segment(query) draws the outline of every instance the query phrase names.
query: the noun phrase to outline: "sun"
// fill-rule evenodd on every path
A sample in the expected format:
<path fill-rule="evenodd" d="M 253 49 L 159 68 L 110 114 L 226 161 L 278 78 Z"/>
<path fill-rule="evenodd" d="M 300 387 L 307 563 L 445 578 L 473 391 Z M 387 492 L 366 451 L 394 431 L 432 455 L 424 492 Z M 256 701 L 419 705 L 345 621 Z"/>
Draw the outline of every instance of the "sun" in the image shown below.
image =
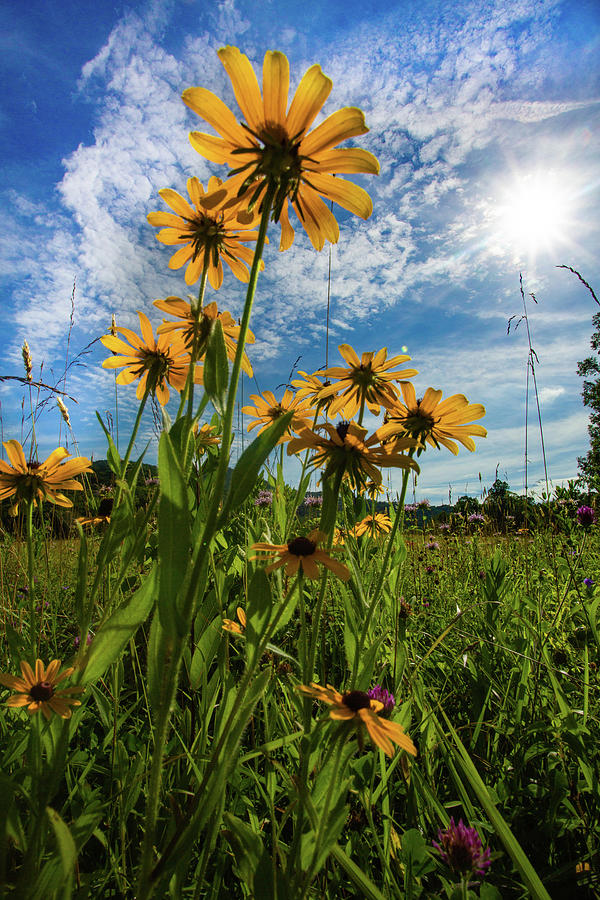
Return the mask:
<path fill-rule="evenodd" d="M 495 210 L 495 229 L 498 240 L 515 252 L 533 256 L 551 251 L 569 241 L 572 219 L 574 191 L 568 189 L 570 181 L 564 173 L 538 171 L 530 174 L 514 177 L 511 183 L 499 191 L 499 197 Z"/>

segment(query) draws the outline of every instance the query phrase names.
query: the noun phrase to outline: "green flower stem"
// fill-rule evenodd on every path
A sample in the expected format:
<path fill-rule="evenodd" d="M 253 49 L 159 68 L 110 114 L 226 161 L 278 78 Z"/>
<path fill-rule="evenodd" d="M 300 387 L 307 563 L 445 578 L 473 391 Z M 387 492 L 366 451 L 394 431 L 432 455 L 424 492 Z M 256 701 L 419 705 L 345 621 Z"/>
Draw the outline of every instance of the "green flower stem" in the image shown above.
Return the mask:
<path fill-rule="evenodd" d="M 320 585 L 319 596 L 312 624 L 311 633 L 312 631 L 310 651 L 308 659 L 307 673 L 304 677 L 312 680 L 315 665 L 318 642 L 324 605 L 324 601 L 328 579 L 328 571 L 324 570 Z M 343 476 L 343 470 L 339 470 L 335 475 L 333 487 L 333 501 L 334 509 L 337 509 L 337 505 Z M 327 528 L 327 548 L 331 548 L 333 532 L 335 525 L 335 516 L 332 524 L 322 522 Z M 309 717 L 308 726 L 308 731 L 313 717 Z"/>
<path fill-rule="evenodd" d="M 28 587 L 29 609 L 31 651 L 33 659 L 33 665 L 34 669 L 37 656 L 37 642 L 36 623 L 35 600 L 34 566 L 33 543 L 33 500 L 27 501 L 26 524 L 27 559 L 28 571 Z"/>
<path fill-rule="evenodd" d="M 361 398 L 361 403 L 359 413 L 358 421 L 357 423 L 359 427 L 362 425 L 364 414 L 366 397 L 365 393 Z"/>
<path fill-rule="evenodd" d="M 264 247 L 272 204 L 276 189 L 274 185 L 269 185 L 266 192 L 259 230 L 241 323 L 229 386 L 227 402 L 221 439 L 221 450 L 215 480 L 214 491 L 197 558 L 196 564 L 200 564 L 214 533 L 220 504 L 222 498 L 228 466 L 236 398 L 246 340 L 262 255 Z M 194 579 L 192 579 L 191 590 L 194 586 Z"/>
<path fill-rule="evenodd" d="M 371 602 L 364 621 L 356 656 L 353 663 L 352 682 L 353 684 L 357 675 L 359 662 L 382 587 L 387 570 L 391 553 L 399 526 L 403 527 L 404 517 L 404 505 L 408 484 L 410 469 L 407 468 L 404 472 L 401 492 L 392 529 L 389 536 L 384 557 L 375 590 L 372 595 Z M 413 450 L 411 449 L 408 454 L 412 456 Z"/>
<path fill-rule="evenodd" d="M 192 574 L 184 608 L 184 616 L 192 617 L 196 586 L 208 548 L 215 531 L 228 467 L 236 396 L 253 301 L 255 293 L 261 258 L 264 247 L 271 208 L 275 190 L 274 186 L 269 186 L 265 199 L 248 287 L 229 387 L 227 403 L 221 438 L 221 447 L 211 503 L 209 507 L 203 533 L 194 557 Z"/>

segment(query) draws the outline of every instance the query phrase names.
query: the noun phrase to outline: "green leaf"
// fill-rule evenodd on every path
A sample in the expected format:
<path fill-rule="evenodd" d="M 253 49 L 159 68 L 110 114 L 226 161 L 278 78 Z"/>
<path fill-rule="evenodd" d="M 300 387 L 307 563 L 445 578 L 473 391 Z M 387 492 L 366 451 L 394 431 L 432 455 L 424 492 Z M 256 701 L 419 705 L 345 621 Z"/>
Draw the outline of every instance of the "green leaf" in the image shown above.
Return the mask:
<path fill-rule="evenodd" d="M 159 579 L 158 608 L 162 626 L 168 631 L 182 633 L 186 626 L 177 614 L 178 610 L 177 599 L 184 581 L 190 558 L 190 520 L 187 484 L 169 433 L 163 432 L 159 441 L 158 462 L 160 485 L 160 496 L 158 518 L 158 563 Z"/>
<path fill-rule="evenodd" d="M 191 661 L 189 674 L 190 686 L 194 691 L 199 689 L 203 676 L 207 677 L 208 670 L 211 665 L 221 643 L 223 631 L 222 626 L 222 619 L 219 614 L 204 631 L 194 651 Z"/>
<path fill-rule="evenodd" d="M 155 601 L 158 581 L 155 565 L 138 590 L 129 601 L 118 608 L 99 629 L 82 663 L 81 685 L 89 684 L 102 676 L 110 664 L 118 658 L 141 624 L 145 622 Z"/>
<path fill-rule="evenodd" d="M 257 568 L 252 577 L 248 590 L 248 599 L 246 611 L 247 621 L 245 634 L 246 638 L 247 664 L 250 669 L 255 662 L 259 645 L 269 621 L 272 607 L 272 599 L 271 590 L 268 578 L 263 568 Z"/>
<path fill-rule="evenodd" d="M 64 822 L 56 811 L 50 807 L 46 807 L 46 812 L 49 820 L 54 832 L 61 862 L 62 872 L 63 878 L 70 884 L 72 881 L 77 854 L 75 844 L 68 827 Z M 67 895 L 66 891 L 62 896 L 65 897 L 70 896 L 71 891 L 70 887 Z"/>
<path fill-rule="evenodd" d="M 255 483 L 261 468 L 270 453 L 286 430 L 293 416 L 293 411 L 285 414 L 278 419 L 253 441 L 240 457 L 232 474 L 229 490 L 225 500 L 223 511 L 220 518 L 219 525 L 225 522 L 229 513 L 239 507 L 250 493 Z"/>
<path fill-rule="evenodd" d="M 217 412 L 222 416 L 225 414 L 229 373 L 229 367 L 223 330 L 221 321 L 217 318 L 209 339 L 205 359 L 203 378 L 205 391 Z"/>

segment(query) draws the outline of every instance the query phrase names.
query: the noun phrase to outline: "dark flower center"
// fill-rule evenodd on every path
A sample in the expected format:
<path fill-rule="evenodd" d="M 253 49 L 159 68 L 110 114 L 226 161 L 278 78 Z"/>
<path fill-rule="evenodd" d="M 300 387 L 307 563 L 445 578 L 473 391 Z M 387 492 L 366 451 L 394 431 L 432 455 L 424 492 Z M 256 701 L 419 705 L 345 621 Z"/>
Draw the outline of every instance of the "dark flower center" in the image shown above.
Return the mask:
<path fill-rule="evenodd" d="M 275 420 L 279 418 L 283 415 L 285 411 L 279 403 L 278 405 L 269 408 L 268 415 L 271 419 Z"/>
<path fill-rule="evenodd" d="M 341 440 L 344 441 L 348 433 L 350 422 L 348 421 L 341 421 L 336 427 L 336 431 Z"/>
<path fill-rule="evenodd" d="M 54 694 L 54 688 L 52 684 L 48 682 L 39 682 L 39 683 L 32 685 L 29 691 L 30 697 L 35 701 L 47 701 L 51 699 Z"/>
<path fill-rule="evenodd" d="M 316 544 L 307 538 L 302 536 L 294 539 L 288 543 L 288 552 L 295 556 L 310 556 L 315 552 Z"/>
<path fill-rule="evenodd" d="M 417 437 L 429 434 L 433 431 L 436 421 L 432 415 L 421 410 L 420 405 L 422 401 L 418 399 L 416 409 L 408 410 L 408 414 L 402 424 L 405 428 L 412 436 Z"/>
<path fill-rule="evenodd" d="M 361 709 L 370 708 L 370 699 L 367 693 L 363 691 L 353 690 L 342 695 L 342 703 L 355 712 Z"/>
<path fill-rule="evenodd" d="M 182 234 L 182 238 L 191 239 L 194 251 L 194 260 L 201 254 L 205 253 L 205 262 L 211 255 L 213 266 L 218 267 L 219 254 L 222 250 L 225 233 L 223 226 L 211 216 L 200 215 L 189 222 L 189 234 Z"/>

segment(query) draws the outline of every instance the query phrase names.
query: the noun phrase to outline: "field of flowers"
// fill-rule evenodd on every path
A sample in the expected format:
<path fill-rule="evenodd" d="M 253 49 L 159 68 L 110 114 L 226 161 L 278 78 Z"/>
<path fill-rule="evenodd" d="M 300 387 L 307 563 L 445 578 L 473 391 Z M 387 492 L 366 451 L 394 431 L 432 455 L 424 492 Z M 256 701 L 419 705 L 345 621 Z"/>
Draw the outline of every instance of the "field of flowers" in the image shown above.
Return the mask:
<path fill-rule="evenodd" d="M 484 406 L 430 387 L 418 399 L 408 357 L 339 345 L 340 364 L 297 376 L 283 394 L 254 394 L 242 411 L 254 438 L 232 467 L 231 447 L 240 373 L 253 374 L 246 347 L 252 344 L 251 315 L 268 229 L 286 252 L 293 244 L 292 209 L 317 251 L 340 237 L 332 203 L 366 219 L 372 206 L 366 190 L 339 175 L 378 173 L 378 161 L 364 149 L 337 145 L 367 132 L 361 110 L 342 108 L 311 129 L 333 86 L 316 64 L 305 73 L 288 107 L 289 71 L 285 55 L 266 53 L 261 88 L 247 57 L 231 46 L 219 51 L 244 121 L 205 87 L 188 88 L 182 98 L 217 134 L 191 133 L 192 146 L 215 164 L 228 166 L 227 179 L 187 180 L 188 200 L 171 188 L 159 192 L 170 209 L 147 216 L 161 242 L 176 248 L 169 265 L 199 287 L 197 296 L 154 301 L 166 318 L 157 327 L 140 311 L 138 332 L 114 323 L 102 339 L 117 386 L 136 391 L 140 406 L 123 458 L 102 418 L 111 478 L 101 493 L 89 461 L 59 448 L 39 462 L 33 426 L 29 454 L 15 438 L 4 441 L 7 460 L 0 460 L 0 499 L 13 517 L 1 534 L 0 891 L 16 898 L 302 898 L 599 897 L 598 622 L 600 565 L 595 511 L 586 501 L 549 500 L 517 529 L 487 509 L 424 522 L 404 503 L 412 472 L 423 473 L 433 452 L 475 452 Z M 133 451 L 146 405 L 162 407 L 157 477 L 150 477 Z M 223 283 L 223 261 L 248 289 L 240 323 L 205 295 Z M 71 537 L 53 535 L 54 510 L 72 507 L 73 491 L 85 496 L 86 515 L 73 516 Z M 284 455 L 299 455 L 302 474 L 294 487 L 284 481 Z M 400 469 L 401 490 L 386 498 L 382 474 Z M 25 383 L 33 384 L 31 357 L 24 345 Z M 380 423 L 370 434 L 363 422 L 367 410 Z M 175 416 L 165 410 L 173 391 L 180 396 Z M 306 493 L 313 471 L 320 477 L 319 492 Z"/>

